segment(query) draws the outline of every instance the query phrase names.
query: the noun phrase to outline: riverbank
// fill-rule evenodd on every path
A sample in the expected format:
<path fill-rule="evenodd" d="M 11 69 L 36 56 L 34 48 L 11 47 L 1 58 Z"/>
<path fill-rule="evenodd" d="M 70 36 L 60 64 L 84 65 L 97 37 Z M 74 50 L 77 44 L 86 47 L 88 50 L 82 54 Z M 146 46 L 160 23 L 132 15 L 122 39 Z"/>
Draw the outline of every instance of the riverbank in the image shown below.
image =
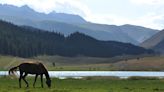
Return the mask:
<path fill-rule="evenodd" d="M 0 80 L 0 92 L 163 92 L 164 90 L 164 80 L 162 79 L 143 79 L 145 78 L 139 79 L 134 78 L 130 79 L 123 79 L 104 77 L 102 78 L 98 77 L 94 78 L 90 77 L 82 79 L 62 79 L 64 80 L 53 78 L 52 81 L 52 86 L 50 89 L 46 87 L 45 83 L 44 86 L 44 88 L 41 88 L 40 85 L 40 79 L 39 77 L 36 83 L 36 88 L 33 88 L 32 85 L 34 79 L 32 78 L 27 78 L 28 82 L 30 83 L 30 87 L 29 88 L 25 88 L 24 86 L 25 86 L 23 82 L 22 85 L 23 83 L 23 88 L 20 89 L 18 86 L 18 79 L 13 79 L 6 77 L 1 77 Z"/>

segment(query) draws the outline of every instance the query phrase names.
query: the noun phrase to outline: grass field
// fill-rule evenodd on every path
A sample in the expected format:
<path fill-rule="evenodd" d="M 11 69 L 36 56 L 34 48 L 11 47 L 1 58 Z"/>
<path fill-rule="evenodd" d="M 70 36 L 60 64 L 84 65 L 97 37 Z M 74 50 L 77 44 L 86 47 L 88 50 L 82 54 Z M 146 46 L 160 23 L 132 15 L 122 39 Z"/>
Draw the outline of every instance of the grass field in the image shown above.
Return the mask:
<path fill-rule="evenodd" d="M 1 77 L 0 80 L 0 92 L 164 92 L 164 80 L 156 80 L 151 79 L 149 80 L 145 79 L 135 80 L 131 79 L 127 80 L 104 78 L 105 79 L 99 78 L 95 78 L 77 79 L 66 79 L 62 80 L 58 79 L 52 79 L 52 86 L 50 89 L 46 87 L 45 83 L 44 85 L 44 88 L 41 88 L 40 85 L 40 80 L 38 80 L 36 84 L 36 88 L 33 88 L 31 83 L 33 82 L 33 79 L 31 78 L 26 79 L 29 81 L 30 85 L 29 89 L 24 87 L 20 88 L 18 86 L 18 79 L 12 79 L 5 77 Z"/>

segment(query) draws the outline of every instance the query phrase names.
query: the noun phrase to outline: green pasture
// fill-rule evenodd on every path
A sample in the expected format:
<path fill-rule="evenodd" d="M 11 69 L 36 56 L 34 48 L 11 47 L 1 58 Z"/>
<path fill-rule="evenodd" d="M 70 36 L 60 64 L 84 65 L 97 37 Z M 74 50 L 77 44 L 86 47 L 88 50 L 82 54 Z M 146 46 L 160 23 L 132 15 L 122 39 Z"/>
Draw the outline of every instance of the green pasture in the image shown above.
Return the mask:
<path fill-rule="evenodd" d="M 0 80 L 0 92 L 164 92 L 164 80 L 162 79 L 145 79 L 147 78 L 140 79 L 134 78 L 130 79 L 126 79 L 108 78 L 103 78 L 99 77 L 95 78 L 74 79 L 68 78 L 70 79 L 59 79 L 53 78 L 52 81 L 52 87 L 49 89 L 44 83 L 44 88 L 41 88 L 40 85 L 40 80 L 38 79 L 36 84 L 36 88 L 32 88 L 33 78 L 27 78 L 28 82 L 30 83 L 30 87 L 29 88 L 25 88 L 24 82 L 22 88 L 19 88 L 18 85 L 18 79 L 16 78 L 12 79 L 8 77 L 1 77 Z"/>

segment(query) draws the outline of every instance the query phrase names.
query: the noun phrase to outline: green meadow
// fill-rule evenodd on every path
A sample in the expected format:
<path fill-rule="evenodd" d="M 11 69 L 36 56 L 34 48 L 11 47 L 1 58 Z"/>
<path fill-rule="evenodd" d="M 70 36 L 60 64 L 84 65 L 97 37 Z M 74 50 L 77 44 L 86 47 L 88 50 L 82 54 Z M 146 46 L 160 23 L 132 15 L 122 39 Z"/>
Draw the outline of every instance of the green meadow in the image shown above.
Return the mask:
<path fill-rule="evenodd" d="M 72 78 L 66 79 L 61 79 L 53 78 L 52 81 L 52 86 L 51 88 L 47 88 L 47 87 L 44 83 L 44 88 L 41 88 L 40 85 L 40 81 L 38 78 L 35 89 L 32 87 L 33 79 L 28 77 L 27 79 L 30 84 L 30 88 L 26 88 L 24 82 L 22 81 L 23 86 L 20 89 L 18 86 L 18 79 L 16 78 L 12 79 L 8 77 L 1 77 L 0 80 L 0 92 L 164 92 L 164 81 L 163 79 L 147 78 L 149 79 L 143 78 L 139 79 L 135 78 L 129 79 L 108 78 L 103 78 L 99 77 L 95 78 L 90 77 L 82 79 L 70 79 Z"/>

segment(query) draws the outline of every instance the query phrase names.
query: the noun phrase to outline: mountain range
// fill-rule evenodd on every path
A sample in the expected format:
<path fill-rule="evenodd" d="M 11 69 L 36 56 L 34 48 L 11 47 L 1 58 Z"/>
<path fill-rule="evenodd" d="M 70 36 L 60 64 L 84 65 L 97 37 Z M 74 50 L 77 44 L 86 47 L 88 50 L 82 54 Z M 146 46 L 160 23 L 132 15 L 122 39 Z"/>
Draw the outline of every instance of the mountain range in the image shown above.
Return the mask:
<path fill-rule="evenodd" d="M 9 5 L 3 4 L 5 5 L 0 5 L 0 19 L 13 23 L 17 25 L 31 26 L 37 28 L 50 31 L 58 32 L 62 33 L 67 36 L 74 32 L 78 32 L 86 34 L 99 40 L 110 41 L 117 41 L 121 42 L 130 43 L 137 45 L 140 43 L 141 43 L 149 38 L 158 32 L 158 30 L 142 27 L 141 26 L 127 25 L 118 26 L 114 25 L 98 24 L 89 22 L 84 19 L 78 15 L 69 14 L 61 13 L 57 13 L 54 11 L 50 13 L 46 14 L 44 13 L 40 13 L 35 11 L 26 5 L 21 7 L 13 6 L 14 5 Z"/>
<path fill-rule="evenodd" d="M 82 33 L 77 32 L 73 33 L 66 37 L 60 33 L 56 33 L 42 30 L 30 27 L 24 26 L 18 26 L 4 21 L 0 21 L 0 54 L 3 55 L 9 55 L 23 57 L 32 57 L 40 55 L 57 55 L 71 57 L 75 56 L 79 56 L 100 57 L 111 57 L 125 55 L 136 55 L 147 54 L 151 54 L 155 53 L 151 50 L 147 49 L 127 43 L 118 42 L 112 41 L 101 41 L 89 36 Z"/>

